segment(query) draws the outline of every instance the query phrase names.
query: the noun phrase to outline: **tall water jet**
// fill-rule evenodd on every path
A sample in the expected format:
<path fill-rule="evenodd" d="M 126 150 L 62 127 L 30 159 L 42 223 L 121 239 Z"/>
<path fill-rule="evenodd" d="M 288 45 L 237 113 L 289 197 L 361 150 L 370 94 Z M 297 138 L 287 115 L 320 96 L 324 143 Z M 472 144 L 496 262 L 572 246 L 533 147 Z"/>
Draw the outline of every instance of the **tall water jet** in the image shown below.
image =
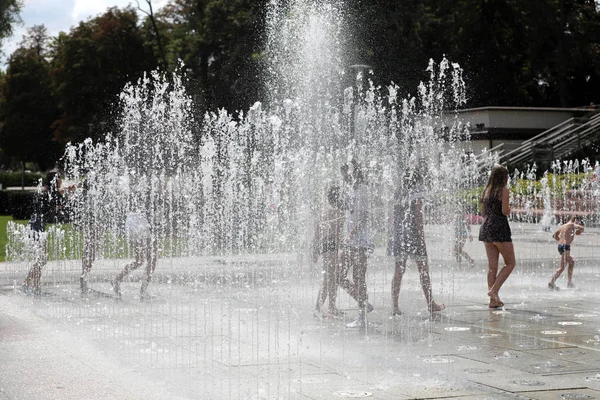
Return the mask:
<path fill-rule="evenodd" d="M 124 89 L 119 101 L 123 105 L 119 128 L 97 144 L 90 140 L 70 145 L 64 157 L 67 180 L 75 186 L 69 194 L 75 231 L 49 231 L 48 247 L 59 250 L 60 257 L 76 259 L 78 272 L 82 256 L 81 238 L 98 242 L 97 257 L 109 260 L 95 264 L 90 276 L 108 275 L 111 280 L 133 254 L 126 227 L 127 214 L 140 213 L 146 217 L 160 255 L 156 277 L 158 299 L 142 304 L 111 299 L 108 278 L 89 283 L 102 291 L 99 297 L 73 295 L 77 273 L 67 266 L 52 291 L 59 294 L 50 311 L 61 322 L 67 321 L 139 365 L 139 371 L 155 368 L 180 387 L 198 387 L 190 398 L 301 398 L 320 371 L 340 385 L 334 395 L 357 392 L 343 391 L 351 375 L 375 376 L 383 392 L 395 378 L 432 373 L 435 363 L 451 362 L 451 358 L 431 356 L 431 318 L 411 309 L 414 290 L 406 288 L 406 314 L 400 322 L 389 318 L 390 279 L 393 259 L 382 256 L 390 233 L 388 223 L 396 191 L 406 189 L 414 174 L 424 174 L 428 249 L 432 265 L 435 292 L 443 288 L 446 299 L 459 291 L 471 311 L 482 308 L 478 285 L 486 283 L 479 270 L 455 275 L 447 227 L 456 213 L 473 212 L 479 201 L 475 188 L 482 185 L 494 155 L 476 157 L 468 152 L 468 129 L 452 111 L 466 103 L 466 94 L 460 67 L 447 60 L 431 61 L 415 94 L 401 93 L 395 84 L 377 88 L 370 79 L 372 72 L 364 70 L 351 77 L 342 52 L 343 1 L 273 1 L 266 50 L 269 56 L 268 99 L 260 99 L 247 111 L 212 111 L 198 119 L 178 73 L 167 77 L 155 71 Z M 376 333 L 360 339 L 346 331 L 343 321 L 313 320 L 309 307 L 314 304 L 315 280 L 307 271 L 304 258 L 315 216 L 330 184 L 341 184 L 340 166 L 352 159 L 362 164 L 368 180 L 376 246 L 369 270 Z M 538 195 L 532 170 L 515 174 L 511 185 L 522 179 L 529 180 L 518 200 L 534 205 Z M 585 177 L 589 192 L 580 192 L 598 210 L 598 181 Z M 425 344 L 427 357 L 414 361 L 420 344 Z M 487 317 L 476 323 L 478 333 L 490 321 Z M 17 258 L 21 249 L 16 240 L 10 256 Z M 24 242 L 24 233 L 13 228 L 14 237 Z M 460 332 L 462 327 L 446 327 L 444 332 Z M 554 174 L 547 187 L 559 187 Z M 580 171 L 572 165 L 566 169 L 575 176 Z M 485 254 L 480 250 L 476 264 L 482 264 Z M 388 358 L 390 348 L 402 357 Z M 192 120 L 201 120 L 199 127 L 189 125 Z M 75 249 L 71 254 L 60 253 L 64 248 Z M 372 371 L 387 371 L 383 378 Z M 462 305 L 447 311 L 454 314 Z M 70 239 L 77 245 L 63 245 Z"/>
<path fill-rule="evenodd" d="M 438 65 L 431 61 L 428 67 L 428 80 L 421 84 L 415 97 L 398 94 L 398 86 L 376 87 L 363 75 L 368 85 L 342 90 L 345 77 L 339 34 L 343 21 L 340 2 L 292 1 L 272 4 L 267 49 L 271 63 L 267 92 L 273 94 L 266 106 L 258 102 L 245 113 L 234 114 L 224 110 L 205 114 L 198 138 L 193 136 L 189 124 L 192 106 L 178 76 L 166 77 L 155 72 L 123 91 L 121 98 L 123 110 L 119 132 L 114 132 L 101 144 L 83 143 L 69 146 L 66 157 L 66 171 L 72 181 L 86 180 L 86 194 L 79 190 L 74 197 L 74 210 L 87 210 L 74 217 L 101 221 L 105 231 L 120 232 L 125 214 L 140 209 L 149 210 L 153 231 L 164 254 L 191 256 L 201 254 L 235 254 L 249 252 L 298 251 L 304 247 L 312 216 L 323 197 L 328 184 L 340 180 L 339 167 L 350 159 L 356 159 L 366 169 L 372 192 L 379 233 L 386 234 L 387 203 L 404 176 L 412 175 L 417 165 L 425 167 L 429 184 L 437 193 L 431 204 L 440 205 L 456 194 L 455 188 L 465 167 L 464 150 L 458 143 L 465 139 L 466 129 L 455 119 L 449 124 L 443 114 L 460 106 L 466 101 L 460 67 L 444 60 Z"/>

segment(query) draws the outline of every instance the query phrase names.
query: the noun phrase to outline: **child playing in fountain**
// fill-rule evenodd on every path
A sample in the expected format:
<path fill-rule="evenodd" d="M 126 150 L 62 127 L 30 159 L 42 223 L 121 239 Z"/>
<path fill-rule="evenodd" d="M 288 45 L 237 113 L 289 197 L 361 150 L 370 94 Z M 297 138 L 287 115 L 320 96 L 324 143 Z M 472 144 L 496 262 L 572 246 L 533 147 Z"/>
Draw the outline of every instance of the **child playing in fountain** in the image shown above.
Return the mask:
<path fill-rule="evenodd" d="M 454 242 L 454 253 L 457 263 L 461 263 L 463 259 L 466 259 L 470 267 L 474 267 L 474 261 L 469 254 L 464 251 L 464 246 L 467 240 L 472 241 L 471 227 L 466 215 L 462 210 L 456 213 L 454 221 L 454 229 L 455 233 Z"/>
<path fill-rule="evenodd" d="M 111 283 L 114 291 L 117 297 L 121 298 L 121 290 L 120 285 L 125 277 L 131 272 L 146 263 L 146 268 L 144 277 L 142 277 L 142 282 L 140 290 L 140 300 L 144 300 L 151 297 L 147 295 L 146 291 L 156 267 L 157 259 L 158 258 L 156 241 L 153 235 L 148 216 L 143 212 L 136 211 L 128 213 L 126 219 L 125 226 L 128 238 L 133 251 L 134 258 L 133 262 L 127 264 L 124 268 Z"/>
<path fill-rule="evenodd" d="M 342 176 L 345 183 L 351 191 L 348 200 L 347 218 L 345 222 L 345 235 L 342 240 L 341 265 L 339 276 L 339 285 L 358 303 L 359 315 L 355 320 L 345 326 L 349 328 L 367 329 L 366 313 L 372 312 L 373 307 L 368 301 L 367 282 L 366 278 L 368 254 L 372 253 L 374 248 L 372 221 L 372 207 L 371 188 L 367 181 L 366 174 L 360 163 L 353 159 L 348 163 L 342 165 L 341 170 Z M 352 281 L 346 276 L 352 269 Z"/>
<path fill-rule="evenodd" d="M 322 271 L 323 277 L 322 283 L 319 291 L 314 315 L 318 318 L 335 318 L 341 316 L 342 312 L 336 308 L 336 299 L 339 274 L 339 261 L 338 252 L 344 220 L 344 212 L 339 186 L 331 186 L 327 192 L 327 201 L 316 224 L 315 228 L 313 246 L 313 262 L 317 262 L 321 254 L 323 261 L 323 267 Z M 328 296 L 329 304 L 327 311 L 323 312 L 322 308 Z"/>
<path fill-rule="evenodd" d="M 568 278 L 567 287 L 571 289 L 575 287 L 572 281 L 573 270 L 575 262 L 570 253 L 572 243 L 574 239 L 575 235 L 579 235 L 584 231 L 584 227 L 577 222 L 580 222 L 577 216 L 572 215 L 568 222 L 559 227 L 554 233 L 552 237 L 558 242 L 558 251 L 561 256 L 560 266 L 553 276 L 548 284 L 548 288 L 551 290 L 559 290 L 559 287 L 555 285 L 555 281 L 559 278 L 565 268 L 565 263 L 568 263 Z"/>
<path fill-rule="evenodd" d="M 429 312 L 438 312 L 445 309 L 445 304 L 438 305 L 433 299 L 424 230 L 423 213 L 423 198 L 425 197 L 424 172 L 421 166 L 405 181 L 405 187 L 396 191 L 394 198 L 391 233 L 387 251 L 388 255 L 395 257 L 395 269 L 391 287 L 392 295 L 392 316 L 402 315 L 399 305 L 399 295 L 403 276 L 405 272 L 408 258 L 413 258 L 418 268 L 420 280 Z"/>
<path fill-rule="evenodd" d="M 57 222 L 57 215 L 62 212 L 61 201 L 63 190 L 61 176 L 56 172 L 49 172 L 46 177 L 36 196 L 34 208 L 34 212 L 28 224 L 29 231 L 27 242 L 31 247 L 34 259 L 31 267 L 22 285 L 21 289 L 25 294 L 39 296 L 41 295 L 41 278 L 42 268 L 47 264 L 47 251 L 46 246 L 47 234 L 44 232 L 46 223 L 51 222 Z"/>

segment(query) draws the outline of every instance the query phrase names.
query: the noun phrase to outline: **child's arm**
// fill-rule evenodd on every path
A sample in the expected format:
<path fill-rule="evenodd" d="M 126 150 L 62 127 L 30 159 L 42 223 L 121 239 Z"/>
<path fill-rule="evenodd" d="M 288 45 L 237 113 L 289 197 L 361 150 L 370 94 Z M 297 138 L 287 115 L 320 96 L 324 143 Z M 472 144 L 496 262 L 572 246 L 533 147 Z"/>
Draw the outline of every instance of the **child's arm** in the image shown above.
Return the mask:
<path fill-rule="evenodd" d="M 559 241 L 560 239 L 560 233 L 562 229 L 562 227 L 560 227 L 560 228 L 556 230 L 552 236 L 556 241 Z"/>

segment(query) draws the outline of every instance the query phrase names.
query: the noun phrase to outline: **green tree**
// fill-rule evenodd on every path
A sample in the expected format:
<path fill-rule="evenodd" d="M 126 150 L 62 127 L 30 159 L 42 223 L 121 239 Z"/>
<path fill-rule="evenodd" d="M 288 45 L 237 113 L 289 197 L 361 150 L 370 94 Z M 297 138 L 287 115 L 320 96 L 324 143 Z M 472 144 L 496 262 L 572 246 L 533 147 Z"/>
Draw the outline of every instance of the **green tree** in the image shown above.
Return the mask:
<path fill-rule="evenodd" d="M 156 68 L 157 61 L 150 48 L 146 46 L 138 21 L 137 13 L 131 8 L 120 9 L 111 7 L 102 15 L 81 23 L 67 34 L 62 32 L 55 41 L 53 52 L 52 77 L 62 115 L 53 124 L 55 137 L 62 143 L 81 140 L 89 136 L 95 139 L 103 138 L 106 132 L 117 128 L 118 95 L 126 83 L 138 80 L 145 72 Z"/>
<path fill-rule="evenodd" d="M 356 62 L 371 64 L 375 71 L 376 80 L 384 84 L 393 81 L 412 94 L 419 80 L 425 78 L 424 68 L 429 58 L 439 60 L 444 55 L 464 68 L 469 94 L 469 106 L 508 105 L 533 106 L 579 106 L 599 101 L 600 85 L 600 8 L 594 0 L 450 0 L 401 1 L 383 0 L 367 2 L 360 0 L 348 0 L 348 17 L 351 22 L 347 38 L 351 63 Z"/>
<path fill-rule="evenodd" d="M 52 139 L 50 125 L 58 113 L 52 93 L 49 72 L 49 63 L 46 58 L 48 37 L 44 26 L 35 26 L 29 29 L 19 48 L 10 56 L 7 71 L 0 90 L 0 145 L 4 153 L 20 164 L 23 170 L 26 162 L 34 162 L 43 170 L 53 167 L 57 159 L 58 147 Z"/>
<path fill-rule="evenodd" d="M 542 105 L 579 106 L 599 101 L 600 85 L 600 9 L 593 0 L 555 0 L 547 1 L 536 0 L 526 3 L 530 35 L 528 56 L 537 86 L 533 92 L 536 103 Z M 533 25 L 535 20 L 546 22 L 537 26 Z"/>
<path fill-rule="evenodd" d="M 0 56 L 2 53 L 2 43 L 6 38 L 11 36 L 13 32 L 13 28 L 14 24 L 21 22 L 19 15 L 21 9 L 23 4 L 23 0 L 2 0 L 0 3 Z"/>
<path fill-rule="evenodd" d="M 347 41 L 348 53 L 347 57 L 349 64 L 368 64 L 374 69 L 374 79 L 376 84 L 388 85 L 392 81 L 399 86 L 403 93 L 414 93 L 419 82 L 426 78 L 425 69 L 430 58 L 438 58 L 431 44 L 424 42 L 427 38 L 427 31 L 423 28 L 426 24 L 426 2 L 415 0 L 402 1 L 386 0 L 367 2 L 360 0 L 348 0 L 347 31 L 344 36 Z"/>
<path fill-rule="evenodd" d="M 215 109 L 225 107 L 231 110 L 247 109 L 258 97 L 261 87 L 259 73 L 260 65 L 258 56 L 263 29 L 267 0 L 173 0 L 156 15 L 161 23 L 169 26 L 165 48 L 170 65 L 177 65 L 177 60 L 182 60 L 185 66 L 190 91 L 200 105 L 200 110 Z"/>

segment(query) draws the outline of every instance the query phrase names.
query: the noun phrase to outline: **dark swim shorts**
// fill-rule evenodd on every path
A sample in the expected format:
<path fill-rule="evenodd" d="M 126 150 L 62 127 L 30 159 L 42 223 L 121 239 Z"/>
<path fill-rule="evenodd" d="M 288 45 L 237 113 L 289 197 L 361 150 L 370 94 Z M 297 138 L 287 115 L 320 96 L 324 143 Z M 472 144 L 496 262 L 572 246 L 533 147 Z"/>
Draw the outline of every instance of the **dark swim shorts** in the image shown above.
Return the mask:
<path fill-rule="evenodd" d="M 558 247 L 558 251 L 561 256 L 565 251 L 570 251 L 570 245 L 568 244 L 559 244 Z"/>

